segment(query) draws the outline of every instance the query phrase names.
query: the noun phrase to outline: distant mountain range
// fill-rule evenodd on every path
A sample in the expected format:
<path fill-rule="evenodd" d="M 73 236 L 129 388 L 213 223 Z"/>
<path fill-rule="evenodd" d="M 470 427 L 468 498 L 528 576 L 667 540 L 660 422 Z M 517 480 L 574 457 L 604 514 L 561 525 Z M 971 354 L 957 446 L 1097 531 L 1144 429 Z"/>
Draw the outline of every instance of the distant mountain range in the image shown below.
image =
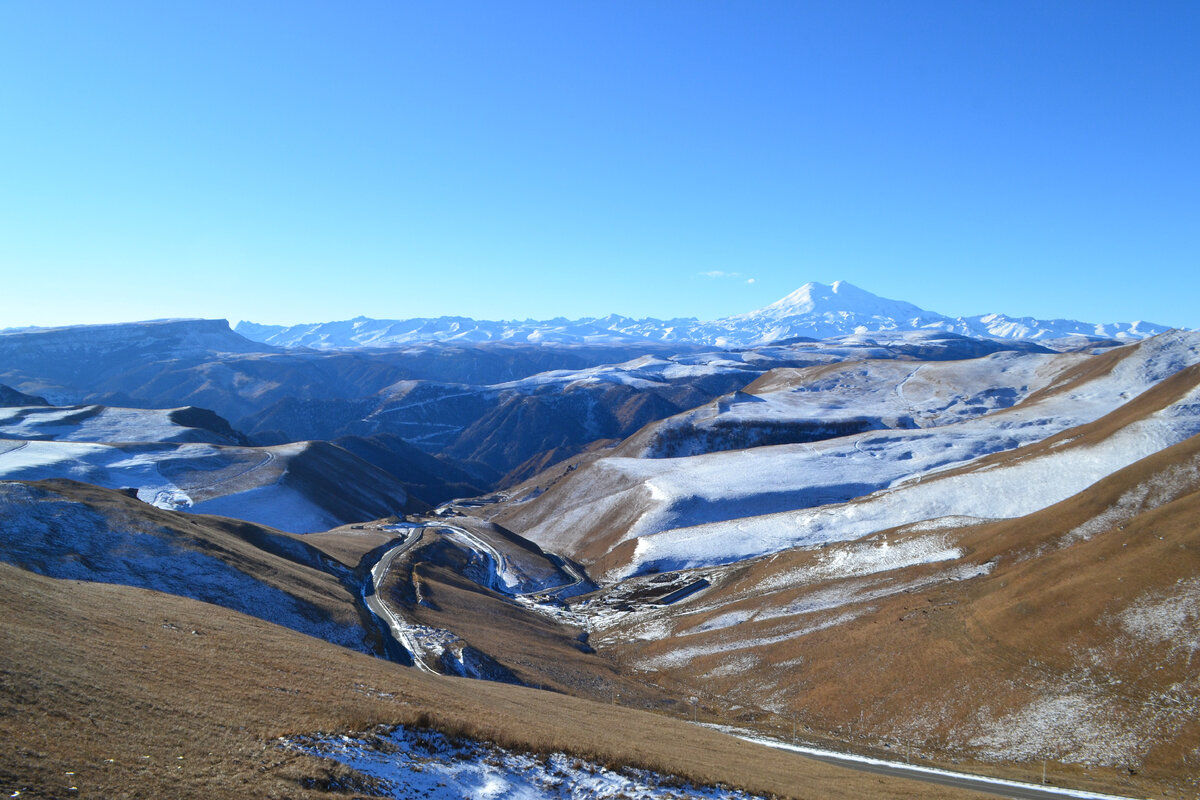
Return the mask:
<path fill-rule="evenodd" d="M 1071 337 L 1136 341 L 1169 330 L 1165 326 L 1142 322 L 1099 324 L 1060 319 L 1048 320 L 992 314 L 967 317 L 952 317 L 919 308 L 911 303 L 883 298 L 841 280 L 829 285 L 810 282 L 778 301 L 756 311 L 707 322 L 691 318 L 664 319 L 637 319 L 616 315 L 598 318 L 509 321 L 484 321 L 461 317 L 418 318 L 403 320 L 378 320 L 359 316 L 353 320 L 286 326 L 264 325 L 242 320 L 235 330 L 249 340 L 284 347 L 306 347 L 318 349 L 379 348 L 434 341 L 461 342 L 583 343 L 624 344 L 647 341 L 696 344 L 719 347 L 748 347 L 799 337 L 826 338 L 868 333 L 919 330 L 948 332 L 973 337 L 1046 340 Z"/>

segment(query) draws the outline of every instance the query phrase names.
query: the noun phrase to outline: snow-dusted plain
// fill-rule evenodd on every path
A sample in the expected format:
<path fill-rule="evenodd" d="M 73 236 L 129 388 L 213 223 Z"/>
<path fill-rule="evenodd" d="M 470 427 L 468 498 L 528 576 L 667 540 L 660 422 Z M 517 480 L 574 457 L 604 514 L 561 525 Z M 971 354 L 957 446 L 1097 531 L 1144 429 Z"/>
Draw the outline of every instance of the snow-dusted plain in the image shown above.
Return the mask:
<path fill-rule="evenodd" d="M 283 472 L 280 456 L 295 455 L 297 444 L 270 448 L 229 447 L 206 444 L 144 443 L 120 444 L 68 441 L 0 440 L 0 479 L 32 481 L 54 478 L 67 478 L 110 488 L 136 488 L 140 499 L 162 508 L 224 514 L 299 532 L 328 529 L 325 518 L 315 518 L 309 503 L 297 494 L 276 486 Z M 260 496 L 248 492 L 262 487 L 276 488 L 271 504 L 259 505 Z M 201 509 L 207 499 L 212 505 Z"/>
<path fill-rule="evenodd" d="M 688 318 L 667 320 L 627 318 L 619 315 L 573 320 L 480 321 L 462 317 L 421 318 L 404 320 L 381 320 L 359 317 L 351 320 L 289 326 L 264 325 L 242 321 L 235 330 L 250 340 L 278 346 L 329 349 L 396 346 L 427 341 L 466 342 L 508 341 L 538 343 L 626 343 L 644 341 L 692 343 L 720 347 L 745 347 L 798 336 L 825 338 L 874 331 L 931 330 L 994 338 L 1052 339 L 1067 337 L 1136 340 L 1166 331 L 1166 327 L 1142 322 L 1098 324 L 1067 320 L 1042 320 L 987 314 L 971 317 L 950 317 L 918 308 L 910 303 L 885 299 L 840 280 L 831 285 L 807 283 L 788 296 L 757 311 L 709 322 Z"/>
<path fill-rule="evenodd" d="M 334 760 L 351 768 L 371 781 L 371 795 L 410 800 L 437 798 L 471 800 L 685 800 L 689 798 L 711 798 L 715 800 L 753 800 L 756 796 L 728 788 L 693 786 L 672 777 L 635 769 L 614 771 L 592 762 L 560 753 L 538 756 L 511 752 L 491 744 L 468 740 L 453 740 L 437 732 L 402 727 L 361 737 L 339 736 L 288 737 L 279 741 L 280 747 Z"/>
<path fill-rule="evenodd" d="M 181 425 L 175 417 L 182 409 L 135 409 L 91 405 L 58 407 L 33 406 L 0 408 L 0 438 L 105 443 L 144 442 L 205 442 L 215 444 L 235 444 L 231 438 L 211 431 Z"/>

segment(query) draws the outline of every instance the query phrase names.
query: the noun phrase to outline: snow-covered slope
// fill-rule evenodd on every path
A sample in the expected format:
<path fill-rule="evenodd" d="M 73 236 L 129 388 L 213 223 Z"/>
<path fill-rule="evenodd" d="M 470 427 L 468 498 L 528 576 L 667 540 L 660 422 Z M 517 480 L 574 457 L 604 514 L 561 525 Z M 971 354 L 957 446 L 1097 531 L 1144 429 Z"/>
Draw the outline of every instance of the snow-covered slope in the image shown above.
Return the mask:
<path fill-rule="evenodd" d="M 619 455 L 656 458 L 684 456 L 773 444 L 812 442 L 869 430 L 931 428 L 962 421 L 1014 405 L 1048 383 L 1063 370 L 1090 358 L 1082 354 L 1040 354 L 1009 351 L 974 359 L 939 362 L 890 361 L 849 359 L 816 367 L 772 370 L 743 390 L 686 413 L 648 425 L 620 447 Z"/>
<path fill-rule="evenodd" d="M 404 320 L 377 320 L 364 317 L 343 321 L 281 327 L 242 321 L 235 330 L 249 339 L 277 346 L 328 349 L 395 346 L 430 341 L 486 342 L 627 343 L 642 341 L 691 343 L 721 347 L 744 347 L 795 337 L 823 338 L 880 331 L 937 330 L 975 337 L 1050 339 L 1069 337 L 1135 340 L 1167 331 L 1166 327 L 1143 322 L 1098 324 L 1067 320 L 1040 320 L 991 314 L 969 317 L 949 317 L 905 302 L 885 299 L 841 280 L 829 285 L 810 282 L 778 301 L 756 311 L 708 322 L 690 318 L 663 320 L 648 318 L 638 320 L 617 315 L 600 318 L 506 321 L 480 321 L 462 317 L 423 318 Z"/>
<path fill-rule="evenodd" d="M 1027 446 L 1113 413 L 1189 365 L 1200 363 L 1200 334 L 1173 333 L 1101 355 L 1003 356 L 950 365 L 916 365 L 898 372 L 892 364 L 831 368 L 827 385 L 818 380 L 784 390 L 779 397 L 728 402 L 722 415 L 736 420 L 771 412 L 785 419 L 839 421 L 862 417 L 854 401 L 863 382 L 852 373 L 866 368 L 865 383 L 875 385 L 860 410 L 876 414 L 872 430 L 805 443 L 760 447 L 677 458 L 604 457 L 560 477 L 545 475 L 518 494 L 496 519 L 542 546 L 606 566 L 615 577 L 633 572 L 728 562 L 800 545 L 848 539 L 896 525 L 943 516 L 1009 517 L 1026 514 L 1071 495 L 1114 470 L 1200 431 L 1200 406 L 1193 387 L 1186 387 L 1164 407 L 1129 421 L 1087 447 L 1068 445 L 1006 465 L 957 474 L 946 471 L 992 454 Z M 959 401 L 998 385 L 1016 405 L 974 408 Z M 886 428 L 887 421 L 910 420 L 914 427 Z M 662 443 L 652 438 L 636 456 Z M 962 381 L 962 387 L 949 391 L 945 381 Z M 709 411 L 721 418 L 722 404 Z M 930 427 L 914 426 L 923 417 Z"/>
<path fill-rule="evenodd" d="M 113 489 L 132 488 L 143 501 L 162 508 L 223 515 L 260 523 L 295 533 L 323 531 L 340 525 L 402 513 L 410 501 L 402 486 L 385 473 L 331 444 L 307 442 L 264 448 L 174 442 L 118 444 L 91 442 L 0 439 L 0 479 L 29 481 L 56 478 L 67 478 Z"/>
<path fill-rule="evenodd" d="M 123 442 L 183 442 L 233 445 L 243 443 L 242 438 L 227 422 L 211 412 L 191 407 L 172 409 L 132 409 L 92 405 L 59 407 L 44 406 L 0 407 L 0 438 L 15 439 L 118 443 Z"/>

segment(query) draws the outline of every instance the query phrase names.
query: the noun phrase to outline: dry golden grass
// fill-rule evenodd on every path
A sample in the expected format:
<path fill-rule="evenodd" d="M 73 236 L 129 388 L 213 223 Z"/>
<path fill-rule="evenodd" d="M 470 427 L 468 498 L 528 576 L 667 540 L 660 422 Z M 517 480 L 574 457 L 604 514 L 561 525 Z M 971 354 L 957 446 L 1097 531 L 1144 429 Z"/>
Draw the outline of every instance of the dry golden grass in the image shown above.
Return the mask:
<path fill-rule="evenodd" d="M 207 515 L 186 514 L 156 508 L 120 492 L 70 480 L 45 480 L 29 484 L 46 494 L 40 502 L 54 504 L 62 502 L 82 504 L 102 516 L 110 530 L 143 532 L 179 547 L 198 551 L 219 560 L 267 585 L 281 590 L 319 609 L 332 620 L 347 624 L 359 622 L 353 595 L 329 570 L 300 562 L 289 556 L 293 543 L 316 544 L 305 536 L 288 533 L 240 520 Z M 5 508 L 0 516 L 0 525 L 7 514 L 18 512 Z M 171 569 L 164 556 L 163 572 Z"/>
<path fill-rule="evenodd" d="M 754 746 L 656 715 L 518 687 L 425 675 L 214 606 L 164 594 L 110 585 L 53 580 L 0 564 L 0 774 L 0 788 L 28 797 L 171 798 L 315 798 L 327 795 L 300 782 L 343 771 L 322 761 L 275 748 L 274 739 L 285 734 L 365 730 L 377 724 L 428 722 L 439 728 L 533 751 L 562 750 L 613 764 L 639 764 L 703 781 L 721 781 L 783 796 L 881 798 L 969 796 L 961 792 L 852 772 Z"/>
<path fill-rule="evenodd" d="M 302 539 L 349 568 L 355 568 L 366 554 L 373 550 L 399 538 L 399 534 L 395 531 L 381 530 L 386 521 L 379 521 L 336 528 L 328 532 L 305 534 Z"/>
<path fill-rule="evenodd" d="M 1043 694 L 1064 692 L 1095 699 L 1116 729 L 1146 737 L 1147 751 L 1130 763 L 1096 768 L 1050 763 L 1051 780 L 1100 791 L 1157 796 L 1196 791 L 1200 762 L 1200 687 L 1195 660 L 1185 641 L 1139 639 L 1121 627 L 1120 614 L 1146 599 L 1176 597 L 1179 585 L 1200 577 L 1200 435 L 1136 463 L 1063 502 L 1027 517 L 938 532 L 964 551 L 962 563 L 993 563 L 992 573 L 968 580 L 924 582 L 955 562 L 924 564 L 867 577 L 823 581 L 772 593 L 760 590 L 773 579 L 817 563 L 820 551 L 792 551 L 734 567 L 702 598 L 669 611 L 680 632 L 723 614 L 782 608 L 832 590 L 867 592 L 891 585 L 899 589 L 822 612 L 745 622 L 722 630 L 638 644 L 628 656 L 636 662 L 668 655 L 678 648 L 723 643 L 725 652 L 695 658 L 683 666 L 662 666 L 653 676 L 678 694 L 704 690 L 708 708 L 739 714 L 746 723 L 789 731 L 792 717 L 814 737 L 826 736 L 871 751 L 887 741 L 904 743 L 938 761 L 1023 780 L 1040 779 L 1041 758 L 1009 763 L 970 761 L 962 732 L 976 730 L 981 708 L 994 718 L 1020 709 Z M 848 610 L 860 614 L 827 628 L 766 645 L 748 643 L 836 617 Z M 1128 513 L 1092 530 L 1090 538 L 1067 538 L 1071 531 L 1124 502 Z M 753 712 L 765 696 L 788 710 L 780 715 Z M 759 662 L 750 670 L 729 670 L 727 666 L 750 653 Z M 1129 505 L 1136 488 L 1148 489 L 1144 505 Z M 902 530 L 875 535 L 897 544 L 906 538 Z M 678 616 L 703 605 L 709 612 Z"/>
<path fill-rule="evenodd" d="M 435 536 L 426 536 L 420 546 L 410 551 L 402 562 L 394 564 L 387 583 L 389 600 L 407 620 L 432 627 L 450 629 L 471 646 L 491 656 L 529 685 L 595 700 L 648 709 L 672 710 L 682 716 L 686 707 L 678 699 L 621 672 L 619 664 L 594 652 L 579 640 L 583 630 L 556 622 L 543 615 L 526 609 L 462 576 L 461 551 L 451 548 Z M 408 587 L 413 580 L 418 581 L 424 604 L 416 604 Z"/>

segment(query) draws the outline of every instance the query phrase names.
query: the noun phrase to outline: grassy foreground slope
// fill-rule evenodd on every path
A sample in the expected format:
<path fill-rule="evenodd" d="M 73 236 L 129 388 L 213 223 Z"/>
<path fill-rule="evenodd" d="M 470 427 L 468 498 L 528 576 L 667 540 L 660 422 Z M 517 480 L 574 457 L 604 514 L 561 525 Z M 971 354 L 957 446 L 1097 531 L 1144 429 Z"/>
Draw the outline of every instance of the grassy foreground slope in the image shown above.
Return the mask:
<path fill-rule="evenodd" d="M 714 586 L 689 603 L 630 615 L 592 641 L 604 652 L 609 639 L 625 643 L 625 658 L 676 693 L 699 692 L 706 703 L 725 708 L 739 704 L 747 721 L 772 728 L 794 721 L 875 753 L 890 748 L 1026 780 L 1035 778 L 1047 760 L 1055 782 L 1140 796 L 1194 794 L 1200 770 L 1200 475 L 1200 435 L 1119 470 L 1081 494 L 1030 515 L 1008 520 L 945 520 L 897 528 L 823 549 L 792 551 L 707 573 Z M 1086 446 L 1090 431 L 1082 429 L 1069 446 Z"/>
<path fill-rule="evenodd" d="M 223 608 L 175 596 L 130 587 L 51 579 L 0 563 L 0 742 L 0 788 L 29 797 L 325 797 L 319 786 L 341 768 L 276 748 L 275 738 L 290 733 L 363 730 L 377 724 L 424 722 L 523 749 L 567 751 L 612 763 L 640 764 L 706 781 L 723 781 L 790 797 L 937 798 L 967 796 L 961 792 L 848 771 L 774 752 L 660 716 L 511 686 L 424 675 Z"/>

